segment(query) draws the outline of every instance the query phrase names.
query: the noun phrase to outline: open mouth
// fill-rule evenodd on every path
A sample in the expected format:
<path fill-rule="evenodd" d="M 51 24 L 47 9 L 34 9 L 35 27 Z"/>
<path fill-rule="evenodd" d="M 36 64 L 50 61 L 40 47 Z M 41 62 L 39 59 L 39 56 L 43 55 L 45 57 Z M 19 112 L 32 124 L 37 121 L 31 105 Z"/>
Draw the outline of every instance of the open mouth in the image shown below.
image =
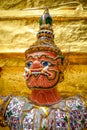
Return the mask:
<path fill-rule="evenodd" d="M 26 76 L 26 80 L 27 80 L 32 76 L 36 77 L 34 78 L 41 76 L 41 75 L 44 76 L 50 77 L 51 75 L 47 70 L 43 69 L 40 68 L 39 70 L 35 69 L 28 70 L 30 69 L 26 68 L 25 69 L 25 73 L 24 73 Z"/>
<path fill-rule="evenodd" d="M 46 72 L 40 71 L 33 71 L 32 73 L 32 70 L 30 76 L 33 75 L 36 77 L 40 75 L 50 76 L 50 74 Z"/>

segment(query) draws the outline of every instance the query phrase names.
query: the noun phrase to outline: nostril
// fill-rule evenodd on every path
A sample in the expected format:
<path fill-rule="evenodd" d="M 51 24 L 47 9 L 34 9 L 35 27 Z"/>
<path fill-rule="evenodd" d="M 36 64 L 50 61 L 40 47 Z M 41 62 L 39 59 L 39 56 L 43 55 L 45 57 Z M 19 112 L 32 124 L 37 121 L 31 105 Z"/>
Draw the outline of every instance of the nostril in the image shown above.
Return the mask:
<path fill-rule="evenodd" d="M 41 67 L 41 63 L 37 60 L 35 60 L 32 65 L 32 68 L 40 68 Z"/>

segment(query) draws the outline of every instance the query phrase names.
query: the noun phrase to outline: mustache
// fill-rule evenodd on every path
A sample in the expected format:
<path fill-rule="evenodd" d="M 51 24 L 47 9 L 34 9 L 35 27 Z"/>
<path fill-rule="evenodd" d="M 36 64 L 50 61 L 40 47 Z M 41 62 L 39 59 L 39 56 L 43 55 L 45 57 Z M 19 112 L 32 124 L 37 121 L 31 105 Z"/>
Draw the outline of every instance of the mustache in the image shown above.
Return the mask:
<path fill-rule="evenodd" d="M 37 69 L 33 70 L 35 69 L 30 70 L 29 68 L 25 67 L 24 70 L 25 70 L 24 75 L 25 80 L 26 79 L 26 75 L 29 76 L 35 75 L 34 76 L 36 77 L 40 75 L 50 76 L 49 72 L 48 74 L 47 72 L 48 66 L 45 67 L 42 69 L 35 70 Z"/>
<path fill-rule="evenodd" d="M 27 80 L 32 76 L 36 78 L 37 78 L 41 75 L 45 76 L 45 78 L 46 76 L 49 81 L 51 80 L 55 80 L 53 79 L 57 78 L 55 77 L 59 75 L 59 72 L 56 70 L 57 71 L 49 69 L 49 67 L 47 66 L 42 69 L 36 69 L 38 70 L 35 69 L 31 70 L 26 67 L 25 66 L 24 78 Z"/>

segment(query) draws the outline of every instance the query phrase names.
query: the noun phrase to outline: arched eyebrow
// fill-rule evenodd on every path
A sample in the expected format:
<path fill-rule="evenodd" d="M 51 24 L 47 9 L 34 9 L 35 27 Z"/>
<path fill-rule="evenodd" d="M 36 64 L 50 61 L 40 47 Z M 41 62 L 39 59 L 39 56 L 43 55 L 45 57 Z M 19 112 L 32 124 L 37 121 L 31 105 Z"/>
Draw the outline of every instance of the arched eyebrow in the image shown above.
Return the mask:
<path fill-rule="evenodd" d="M 43 56 L 54 61 L 63 57 L 60 55 L 58 55 L 54 58 L 50 56 L 48 56 L 44 54 L 41 55 L 31 55 L 27 57 L 27 60 L 31 58 L 34 59 L 35 57 L 42 58 Z"/>
<path fill-rule="evenodd" d="M 27 55 L 26 60 L 32 59 L 30 58 L 34 59 L 34 56 L 30 56 L 32 55 L 28 56 Z"/>
<path fill-rule="evenodd" d="M 48 56 L 44 54 L 44 55 L 39 56 L 40 59 L 42 56 L 46 56 L 45 57 L 54 61 L 58 59 L 61 59 L 63 57 L 60 55 L 58 55 L 53 58 L 54 57 Z"/>
<path fill-rule="evenodd" d="M 61 55 L 57 55 L 54 59 L 55 60 L 59 59 L 63 59 L 65 58 Z"/>

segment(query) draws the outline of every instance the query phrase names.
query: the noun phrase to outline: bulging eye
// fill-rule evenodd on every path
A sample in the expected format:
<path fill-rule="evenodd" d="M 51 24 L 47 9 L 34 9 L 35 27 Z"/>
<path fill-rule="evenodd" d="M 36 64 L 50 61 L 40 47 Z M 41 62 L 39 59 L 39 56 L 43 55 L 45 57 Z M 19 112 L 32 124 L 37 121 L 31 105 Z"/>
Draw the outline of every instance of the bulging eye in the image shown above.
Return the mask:
<path fill-rule="evenodd" d="M 46 61 L 42 61 L 41 64 L 45 67 L 50 65 L 50 62 Z"/>
<path fill-rule="evenodd" d="M 30 68 L 32 64 L 32 61 L 30 61 L 26 63 L 26 67 Z"/>

